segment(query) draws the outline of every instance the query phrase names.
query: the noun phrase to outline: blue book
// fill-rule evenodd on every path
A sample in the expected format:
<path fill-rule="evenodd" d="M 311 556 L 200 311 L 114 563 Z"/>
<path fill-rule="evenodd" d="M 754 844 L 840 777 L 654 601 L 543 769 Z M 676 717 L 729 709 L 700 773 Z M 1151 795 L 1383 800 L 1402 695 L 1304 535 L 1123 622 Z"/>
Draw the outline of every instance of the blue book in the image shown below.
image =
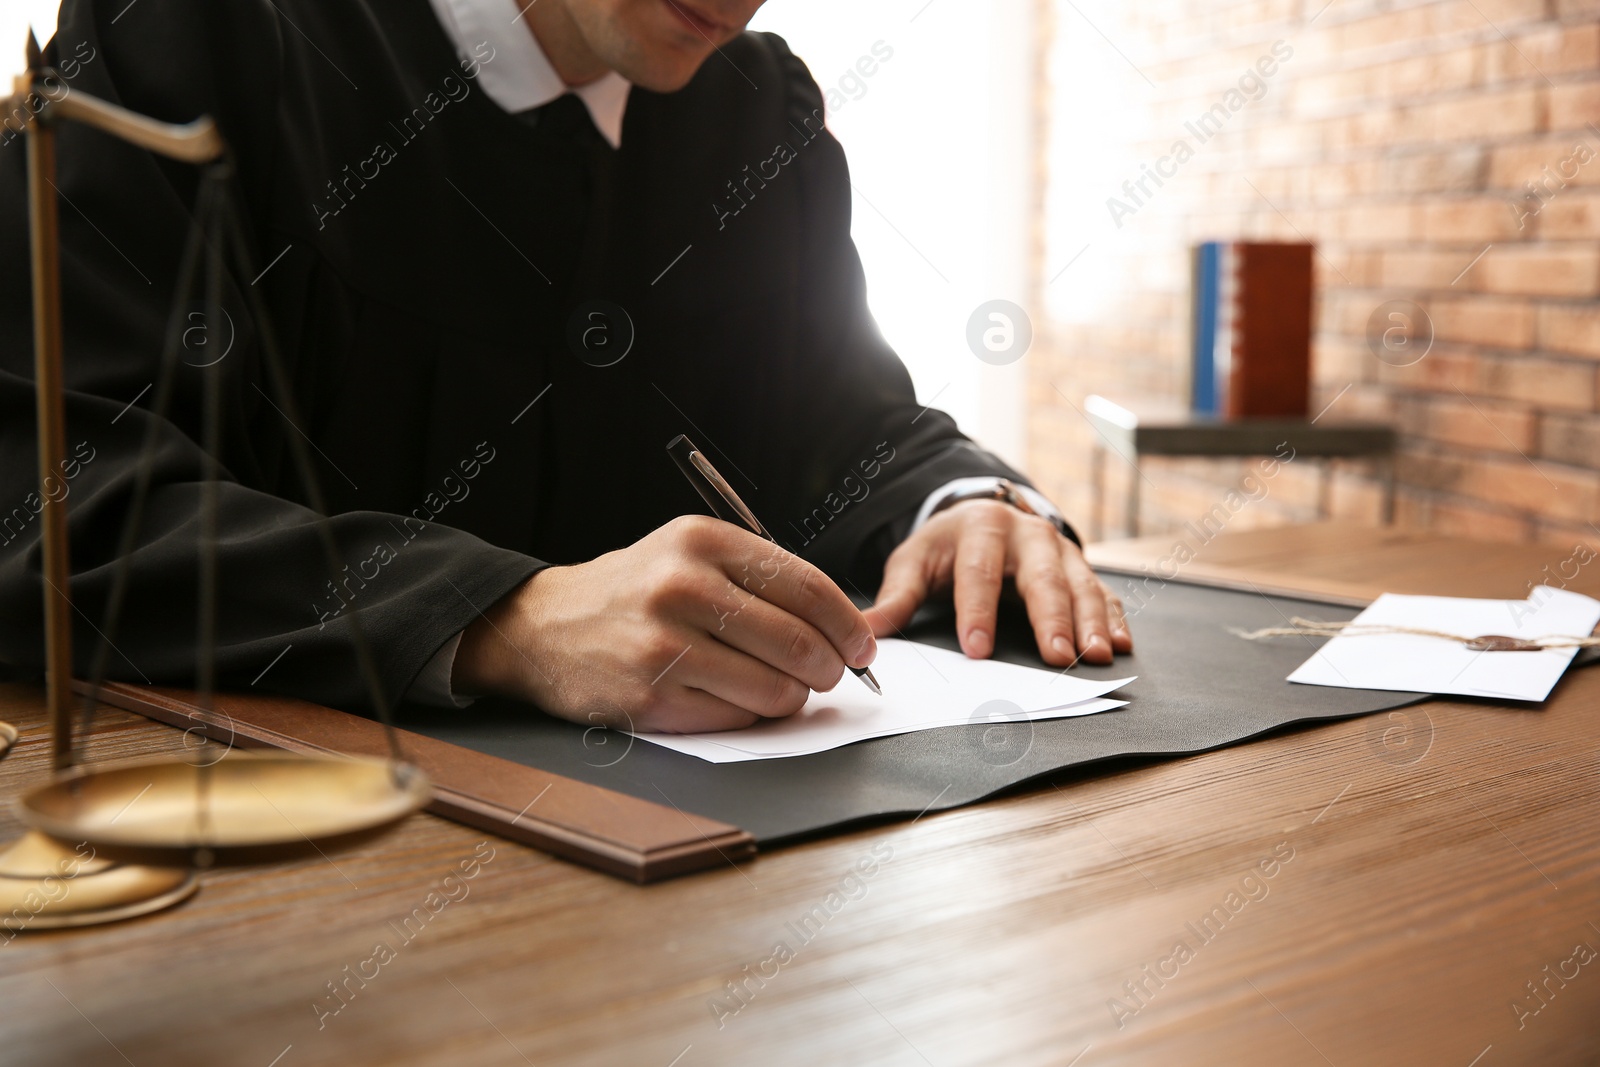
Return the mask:
<path fill-rule="evenodd" d="M 1191 408 L 1196 413 L 1214 415 L 1221 413 L 1222 401 L 1218 388 L 1218 368 L 1215 361 L 1220 294 L 1220 272 L 1221 242 L 1209 241 L 1196 245 L 1192 252 Z"/>

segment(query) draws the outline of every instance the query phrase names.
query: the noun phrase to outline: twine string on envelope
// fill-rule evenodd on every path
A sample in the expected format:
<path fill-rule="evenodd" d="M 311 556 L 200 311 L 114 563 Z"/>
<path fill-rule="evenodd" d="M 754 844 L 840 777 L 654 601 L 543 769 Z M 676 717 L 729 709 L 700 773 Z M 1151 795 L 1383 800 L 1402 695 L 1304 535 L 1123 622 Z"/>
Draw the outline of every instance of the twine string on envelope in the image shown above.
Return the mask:
<path fill-rule="evenodd" d="M 1421 628 L 1304 619 L 1298 616 L 1291 618 L 1289 627 L 1271 627 L 1252 631 L 1232 630 L 1236 635 L 1247 640 L 1256 640 L 1281 636 L 1318 636 L 1322 637 L 1406 634 L 1438 638 L 1457 642 L 1474 651 L 1537 651 L 1550 649 L 1600 647 L 1600 636 L 1546 635 L 1529 638 L 1522 638 L 1494 635 L 1468 636 Z"/>

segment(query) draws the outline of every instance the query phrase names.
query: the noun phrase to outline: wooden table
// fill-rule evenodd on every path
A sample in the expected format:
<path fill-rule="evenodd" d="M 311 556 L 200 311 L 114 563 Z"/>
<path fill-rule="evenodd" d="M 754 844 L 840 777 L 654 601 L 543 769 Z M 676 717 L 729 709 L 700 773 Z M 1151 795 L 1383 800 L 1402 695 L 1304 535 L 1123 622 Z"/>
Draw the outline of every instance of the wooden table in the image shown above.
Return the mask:
<path fill-rule="evenodd" d="M 1394 453 L 1398 434 L 1391 425 L 1362 422 L 1321 423 L 1315 418 L 1262 418 L 1230 419 L 1198 413 L 1171 401 L 1151 399 L 1125 404 L 1094 394 L 1085 399 L 1083 413 L 1095 432 L 1091 451 L 1092 521 L 1094 537 L 1100 537 L 1106 490 L 1106 451 L 1112 451 L 1136 470 L 1142 456 L 1191 457 L 1265 457 L 1322 458 L 1318 514 L 1324 519 L 1331 515 L 1331 470 L 1328 461 L 1333 458 L 1371 458 L 1381 464 L 1384 489 L 1382 517 L 1386 524 L 1393 521 L 1396 486 Z M 1139 537 L 1141 476 L 1129 479 L 1124 508 L 1124 534 L 1131 538 Z M 1287 444 L 1294 452 L 1282 451 Z"/>
<path fill-rule="evenodd" d="M 1600 1061 L 1600 960 L 1566 963 L 1600 942 L 1600 667 L 1574 671 L 1542 710 L 1443 700 L 1394 713 L 1298 729 L 1205 755 L 1082 773 L 1025 794 L 774 852 L 740 867 L 639 888 L 425 815 L 362 851 L 270 867 L 209 873 L 198 896 L 175 910 L 120 925 L 0 941 L 0 1062 L 35 1065 L 588 1064 L 694 1067 L 703 1064 L 1369 1064 L 1574 1064 Z M 1281 587 L 1300 574 L 1354 597 L 1391 589 L 1510 596 L 1571 555 L 1565 546 L 1489 546 L 1395 531 L 1316 526 L 1218 537 L 1191 569 Z M 0 705 L 24 737 L 0 770 L 7 797 L 45 777 L 47 752 L 37 688 L 0 687 Z M 99 758 L 175 751 L 178 731 L 108 711 L 95 742 Z M 1108 561 L 1157 560 L 1171 545 L 1157 539 L 1101 548 Z M 396 924 L 444 887 L 456 898 L 400 936 Z M 469 882 L 442 879 L 476 852 L 491 857 Z M 1571 587 L 1600 594 L 1600 560 L 1583 567 Z M 794 931 L 807 913 L 822 914 L 805 941 Z M 326 983 L 343 981 L 351 992 L 335 1001 Z M 370 964 L 380 941 L 393 958 Z"/>

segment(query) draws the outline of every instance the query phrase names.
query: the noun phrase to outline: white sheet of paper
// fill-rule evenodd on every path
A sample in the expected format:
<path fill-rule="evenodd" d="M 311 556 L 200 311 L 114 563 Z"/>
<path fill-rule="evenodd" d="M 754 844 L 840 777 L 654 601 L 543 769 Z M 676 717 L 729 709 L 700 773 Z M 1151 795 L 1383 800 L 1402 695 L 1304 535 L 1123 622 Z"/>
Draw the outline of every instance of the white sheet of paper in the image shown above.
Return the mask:
<path fill-rule="evenodd" d="M 818 733 L 809 733 L 803 738 L 808 746 L 794 751 L 789 741 L 779 741 L 770 746 L 757 744 L 758 752 L 729 746 L 725 741 L 743 734 L 766 732 L 762 723 L 742 731 L 685 735 L 639 734 L 639 738 L 715 763 L 725 763 L 782 758 L 824 751 L 860 740 L 897 734 L 978 722 L 1029 721 L 1090 715 L 1126 706 L 1129 702 L 1103 698 L 1096 698 L 1056 708 L 1015 714 L 1003 718 L 999 716 L 962 717 L 949 720 L 924 722 L 908 727 L 897 727 L 869 733 L 839 731 L 826 741 Z M 770 752 L 769 747 L 783 750 Z"/>
<path fill-rule="evenodd" d="M 715 763 L 805 755 L 872 738 L 964 723 L 1051 718 L 1091 714 L 1124 706 L 1126 702 L 1100 698 L 1134 679 L 1097 681 L 991 660 L 973 660 L 959 653 L 897 639 L 883 639 L 872 669 L 884 690 L 884 696 L 875 695 L 848 673 L 830 693 L 813 693 L 804 707 L 793 716 L 761 722 L 741 730 L 680 735 L 636 733 L 643 740 Z"/>
<path fill-rule="evenodd" d="M 1343 635 L 1332 638 L 1287 678 L 1292 682 L 1338 687 L 1406 691 L 1537 701 L 1544 700 L 1576 654 L 1576 648 L 1550 649 L 1533 652 L 1478 652 L 1446 639 L 1406 634 Z M 1471 637 L 1496 634 L 1524 638 L 1554 635 L 1587 636 L 1600 620 L 1600 601 L 1563 589 L 1541 585 L 1524 601 L 1383 594 L 1351 623 L 1422 628 Z"/>

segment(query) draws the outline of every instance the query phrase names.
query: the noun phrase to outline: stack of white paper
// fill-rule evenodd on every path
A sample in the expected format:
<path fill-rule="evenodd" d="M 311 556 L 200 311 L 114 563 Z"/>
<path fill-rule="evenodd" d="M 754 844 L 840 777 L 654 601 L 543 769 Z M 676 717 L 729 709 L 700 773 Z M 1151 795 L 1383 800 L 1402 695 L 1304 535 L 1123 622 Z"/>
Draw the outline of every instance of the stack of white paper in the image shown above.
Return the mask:
<path fill-rule="evenodd" d="M 742 730 L 677 735 L 637 733 L 640 739 L 715 763 L 779 758 L 820 752 L 865 739 L 974 722 L 1019 721 L 1086 715 L 1125 706 L 1126 702 L 1101 698 L 1134 679 L 1090 681 L 1055 671 L 1024 667 L 992 660 L 974 660 L 955 652 L 896 639 L 883 639 L 871 669 L 885 692 L 876 696 L 848 672 L 831 693 L 813 693 L 804 707 L 791 717 L 763 721 Z"/>
<path fill-rule="evenodd" d="M 1420 635 L 1387 633 L 1333 637 L 1287 678 L 1292 682 L 1338 687 L 1405 691 L 1538 701 L 1546 698 L 1577 652 L 1575 648 L 1528 651 L 1472 651 L 1459 642 Z M 1553 635 L 1587 637 L 1600 619 L 1600 601 L 1566 590 L 1541 585 L 1524 601 L 1383 594 L 1349 625 L 1406 627 L 1472 637 L 1496 635 L 1527 639 Z"/>

